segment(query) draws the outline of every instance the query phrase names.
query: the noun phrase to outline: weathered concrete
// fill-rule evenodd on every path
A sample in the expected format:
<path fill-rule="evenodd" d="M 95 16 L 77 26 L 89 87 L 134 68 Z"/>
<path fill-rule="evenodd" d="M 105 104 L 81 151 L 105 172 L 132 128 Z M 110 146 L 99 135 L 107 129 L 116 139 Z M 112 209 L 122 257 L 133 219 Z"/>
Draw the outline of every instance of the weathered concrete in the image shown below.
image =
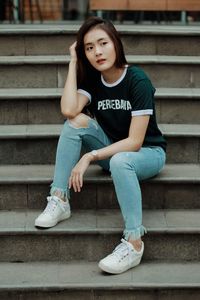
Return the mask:
<path fill-rule="evenodd" d="M 63 89 L 53 88 L 48 89 L 48 88 L 23 89 L 17 88 L 19 89 L 0 89 L 0 124 L 6 125 L 17 124 L 54 124 L 63 123 L 64 118 L 61 114 L 60 109 L 60 100 Z M 156 105 L 157 119 L 159 123 L 192 124 L 199 124 L 200 122 L 199 114 L 200 104 L 200 89 L 184 88 L 157 88 L 155 96 L 156 100 Z M 48 114 L 45 112 L 48 106 Z"/>
<path fill-rule="evenodd" d="M 17 290 L 21 288 L 28 289 L 28 283 L 31 284 L 30 290 L 34 290 L 38 289 L 43 290 L 47 287 L 60 290 L 64 288 L 70 288 L 76 290 L 83 288 L 94 288 L 95 290 L 102 289 L 116 290 L 120 289 L 125 290 L 130 286 L 130 289 L 145 289 L 146 279 L 149 283 L 149 288 L 154 288 L 158 289 L 162 287 L 167 289 L 174 288 L 185 285 L 186 288 L 198 288 L 199 283 L 198 279 L 199 263 L 188 263 L 182 264 L 176 263 L 172 264 L 160 263 L 147 263 L 142 264 L 138 267 L 118 276 L 107 276 L 98 269 L 96 263 L 87 263 L 81 262 L 79 263 L 71 263 L 67 264 L 53 263 L 42 263 L 18 264 L 2 263 L 1 274 L 2 274 L 1 281 L 2 290 L 10 287 L 11 289 L 15 288 Z M 190 270 L 191 277 L 187 279 L 188 269 Z M 6 282 L 9 278 L 10 274 L 12 281 Z M 20 276 L 15 276 L 17 271 Z M 163 269 L 166 272 L 162 272 Z M 161 274 L 158 277 L 157 274 Z"/>
<path fill-rule="evenodd" d="M 58 139 L 61 131 L 62 125 L 54 124 L 37 125 L 4 125 L 0 126 L 0 151 L 1 153 L 0 164 L 54 164 Z M 167 150 L 167 163 L 200 163 L 200 125 L 198 124 L 187 125 L 179 124 L 160 124 L 159 126 L 161 129 L 167 140 L 168 145 Z"/>
<path fill-rule="evenodd" d="M 143 207 L 148 208 L 200 208 L 200 187 L 199 183 L 200 177 L 200 169 L 199 165 L 185 164 L 173 165 L 166 165 L 163 171 L 156 177 L 150 180 L 141 183 L 143 198 Z M 46 205 L 46 198 L 49 192 L 51 182 L 52 182 L 54 165 L 11 165 L 3 166 L 0 166 L 0 209 L 32 208 L 41 209 Z M 101 171 L 98 166 L 92 165 L 86 173 L 84 180 L 84 185 L 81 193 L 72 193 L 72 207 L 77 208 L 86 209 L 117 208 L 118 206 L 114 189 L 110 175 Z"/>
<path fill-rule="evenodd" d="M 90 210 L 77 210 L 72 212 L 72 217 L 53 228 L 39 230 L 34 227 L 34 221 L 40 212 L 39 210 L 27 211 L 15 210 L 17 211 L 0 211 L 0 236 L 1 250 L 0 261 L 42 261 L 46 260 L 51 261 L 65 261 L 80 260 L 95 261 L 108 254 L 119 241 L 124 227 L 121 214 L 118 210 L 102 210 L 98 211 Z M 199 256 L 200 242 L 198 236 L 200 232 L 200 227 L 199 210 L 144 210 L 143 219 L 143 223 L 149 233 L 144 237 L 145 247 L 144 260 L 174 260 L 178 261 L 183 260 L 199 260 Z"/>
<path fill-rule="evenodd" d="M 69 62 L 69 56 L 32 56 L 6 57 L 0 56 L 0 63 L 1 67 L 0 72 L 0 88 L 6 88 L 12 86 L 12 88 L 43 88 L 53 87 L 56 88 L 62 88 L 66 80 L 67 70 L 67 66 Z M 188 57 L 190 56 L 166 56 L 154 55 L 150 56 L 142 55 L 131 55 L 126 57 L 130 64 L 138 65 L 143 68 L 150 77 L 153 83 L 157 87 L 188 88 L 200 88 L 200 73 L 199 68 L 200 60 L 198 56 Z"/>
<path fill-rule="evenodd" d="M 197 26 L 171 26 L 133 25 L 115 25 L 121 36 L 126 54 L 137 54 L 139 53 L 145 55 L 154 54 L 165 55 L 187 55 L 192 56 L 200 54 L 200 40 L 198 28 Z M 73 43 L 76 38 L 76 34 L 81 24 L 73 25 L 69 24 L 63 25 L 35 25 L 32 27 L 29 25 L 20 26 L 15 24 L 15 26 L 5 25 L 1 25 L 0 38 L 0 55 L 51 55 L 53 54 L 57 55 L 69 53 L 69 46 Z M 192 43 L 193 47 L 190 46 Z"/>

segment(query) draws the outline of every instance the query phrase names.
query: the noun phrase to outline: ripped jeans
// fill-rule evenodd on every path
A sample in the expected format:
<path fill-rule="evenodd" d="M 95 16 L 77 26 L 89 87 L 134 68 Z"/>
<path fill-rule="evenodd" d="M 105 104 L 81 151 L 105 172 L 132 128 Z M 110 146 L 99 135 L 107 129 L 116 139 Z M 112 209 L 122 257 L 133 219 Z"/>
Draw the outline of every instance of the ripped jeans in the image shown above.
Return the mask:
<path fill-rule="evenodd" d="M 104 169 L 110 171 L 114 184 L 117 197 L 125 225 L 124 234 L 125 239 L 137 240 L 147 231 L 142 224 L 142 199 L 139 181 L 155 176 L 164 166 L 166 157 L 165 152 L 161 147 L 143 147 L 137 152 L 121 152 L 114 155 L 109 159 L 96 162 Z M 51 196 L 57 191 L 61 193 L 63 198 L 64 197 L 70 198 L 70 192 L 68 188 L 68 181 L 71 174 L 71 171 L 79 160 L 82 146 L 88 151 L 105 147 L 113 143 L 113 141 L 105 134 L 103 130 L 95 120 L 89 118 L 88 127 L 76 128 L 68 121 L 65 122 L 59 140 L 57 149 L 55 169 L 53 182 L 51 186 Z"/>

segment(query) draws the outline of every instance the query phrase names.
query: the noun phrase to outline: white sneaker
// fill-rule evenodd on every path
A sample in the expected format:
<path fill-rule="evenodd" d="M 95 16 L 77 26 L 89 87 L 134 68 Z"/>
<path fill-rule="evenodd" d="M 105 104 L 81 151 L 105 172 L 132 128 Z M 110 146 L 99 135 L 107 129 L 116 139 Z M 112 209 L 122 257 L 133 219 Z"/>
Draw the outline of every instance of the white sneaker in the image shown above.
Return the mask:
<path fill-rule="evenodd" d="M 57 223 L 65 219 L 68 219 L 71 215 L 70 207 L 68 199 L 66 202 L 65 202 L 59 199 L 59 198 L 55 196 L 54 196 L 47 197 L 47 199 L 48 203 L 44 211 L 39 215 L 35 221 L 35 226 L 39 227 L 43 227 L 46 228 L 55 226 Z"/>
<path fill-rule="evenodd" d="M 112 253 L 100 261 L 99 264 L 100 269 L 108 273 L 115 274 L 119 274 L 126 271 L 131 268 L 136 266 L 141 263 L 140 262 L 144 251 L 144 244 L 142 241 L 142 247 L 140 251 L 136 251 L 131 243 L 130 243 L 123 239 L 121 239 L 121 243 L 116 247 Z"/>

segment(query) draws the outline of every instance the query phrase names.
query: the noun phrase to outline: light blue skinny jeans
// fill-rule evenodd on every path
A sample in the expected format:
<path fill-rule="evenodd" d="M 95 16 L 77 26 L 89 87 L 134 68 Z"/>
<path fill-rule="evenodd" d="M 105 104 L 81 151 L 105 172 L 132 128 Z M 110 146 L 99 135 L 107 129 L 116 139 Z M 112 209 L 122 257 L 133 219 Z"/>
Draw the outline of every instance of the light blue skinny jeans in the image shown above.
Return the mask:
<path fill-rule="evenodd" d="M 142 224 L 142 199 L 139 181 L 155 176 L 164 166 L 166 157 L 165 152 L 161 147 L 143 147 L 137 152 L 121 152 L 114 155 L 109 159 L 102 160 L 96 162 L 105 170 L 110 171 L 114 184 L 117 197 L 124 221 L 125 224 L 124 235 L 125 240 L 138 240 L 146 231 L 145 227 Z M 88 151 L 95 149 L 100 149 L 113 143 L 113 142 L 94 119 L 89 119 L 88 127 L 84 128 L 76 128 L 68 121 L 65 122 L 59 140 L 57 150 L 54 177 L 50 193 L 52 196 L 57 190 L 63 198 L 65 197 L 70 198 L 70 192 L 68 188 L 68 181 L 73 168 L 79 160 L 82 146 Z"/>

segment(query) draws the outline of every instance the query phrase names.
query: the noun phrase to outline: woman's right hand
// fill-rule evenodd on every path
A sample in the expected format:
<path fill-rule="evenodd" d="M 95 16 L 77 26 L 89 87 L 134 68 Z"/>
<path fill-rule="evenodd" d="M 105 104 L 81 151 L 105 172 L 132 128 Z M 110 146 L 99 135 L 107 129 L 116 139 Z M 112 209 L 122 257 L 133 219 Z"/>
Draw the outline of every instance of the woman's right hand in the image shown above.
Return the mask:
<path fill-rule="evenodd" d="M 77 61 L 77 57 L 76 48 L 75 50 L 77 43 L 78 42 L 74 42 L 69 48 L 70 55 L 71 57 L 71 61 Z"/>

